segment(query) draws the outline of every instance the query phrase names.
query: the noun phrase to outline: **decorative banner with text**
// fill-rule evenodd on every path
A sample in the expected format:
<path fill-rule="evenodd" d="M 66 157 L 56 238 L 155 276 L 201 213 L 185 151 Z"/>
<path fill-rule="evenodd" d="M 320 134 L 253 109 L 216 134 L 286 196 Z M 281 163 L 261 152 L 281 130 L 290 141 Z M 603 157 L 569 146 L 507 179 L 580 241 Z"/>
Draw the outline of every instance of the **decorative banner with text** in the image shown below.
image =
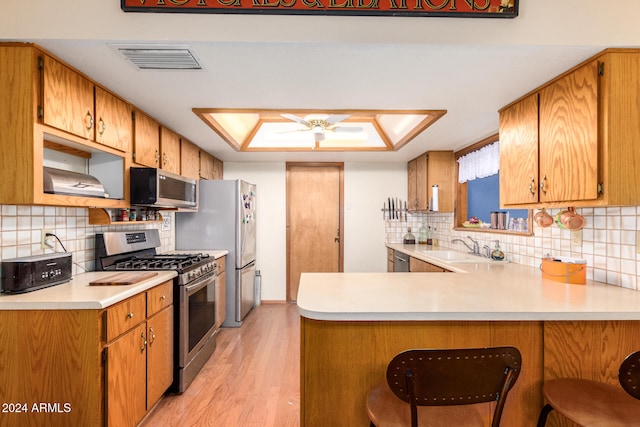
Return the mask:
<path fill-rule="evenodd" d="M 126 12 L 159 12 L 192 13 L 299 14 L 337 15 L 388 16 L 405 16 L 503 18 L 512 18 L 518 15 L 518 0 L 121 0 L 121 9 Z"/>

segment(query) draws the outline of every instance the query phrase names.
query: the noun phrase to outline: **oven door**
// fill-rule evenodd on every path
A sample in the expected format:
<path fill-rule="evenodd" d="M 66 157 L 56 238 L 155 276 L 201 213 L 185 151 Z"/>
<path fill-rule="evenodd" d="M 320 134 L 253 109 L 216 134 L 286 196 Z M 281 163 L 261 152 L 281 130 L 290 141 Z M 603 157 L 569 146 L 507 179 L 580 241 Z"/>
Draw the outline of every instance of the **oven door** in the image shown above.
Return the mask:
<path fill-rule="evenodd" d="M 191 362 L 198 352 L 214 333 L 215 315 L 215 292 L 216 276 L 214 272 L 213 274 L 201 277 L 195 282 L 180 287 L 179 310 L 178 317 L 179 321 L 178 334 L 178 362 L 180 368 L 184 368 Z"/>

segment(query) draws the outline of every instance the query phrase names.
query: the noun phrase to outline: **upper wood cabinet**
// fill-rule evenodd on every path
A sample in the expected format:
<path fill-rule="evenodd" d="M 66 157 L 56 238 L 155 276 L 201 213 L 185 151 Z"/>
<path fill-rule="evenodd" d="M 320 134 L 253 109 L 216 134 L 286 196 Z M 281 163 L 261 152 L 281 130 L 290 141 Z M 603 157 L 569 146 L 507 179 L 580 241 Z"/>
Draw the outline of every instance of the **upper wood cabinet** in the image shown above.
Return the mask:
<path fill-rule="evenodd" d="M 205 179 L 211 180 L 216 179 L 223 179 L 223 162 L 213 156 L 205 151 L 201 150 L 200 153 L 200 178 Z"/>
<path fill-rule="evenodd" d="M 43 123 L 88 139 L 93 139 L 94 135 L 95 114 L 94 109 L 94 86 L 92 82 L 64 65 L 48 56 L 44 55 L 41 59 L 43 78 L 43 100 L 41 112 Z"/>
<path fill-rule="evenodd" d="M 182 138 L 180 142 L 180 162 L 181 164 L 180 169 L 183 176 L 197 180 L 200 178 L 200 152 L 199 147 L 187 140 Z"/>
<path fill-rule="evenodd" d="M 121 151 L 129 151 L 132 137 L 132 126 L 131 107 L 124 101 L 96 85 L 87 78 L 47 55 L 43 55 L 40 60 L 42 72 L 43 92 L 42 103 L 40 114 L 44 124 L 105 145 Z"/>
<path fill-rule="evenodd" d="M 429 203 L 433 196 L 433 185 L 438 185 L 438 212 L 453 212 L 454 208 L 454 195 L 455 191 L 454 180 L 454 155 L 453 151 L 430 151 L 408 162 L 408 209 L 412 211 L 426 211 L 431 209 Z"/>
<path fill-rule="evenodd" d="M 136 110 L 134 114 L 134 144 L 133 161 L 138 164 L 149 167 L 160 167 L 160 124 L 149 116 L 141 112 Z"/>
<path fill-rule="evenodd" d="M 166 171 L 176 174 L 180 174 L 180 166 L 181 162 L 180 157 L 180 135 L 161 125 L 160 132 L 161 168 Z"/>
<path fill-rule="evenodd" d="M 94 83 L 52 58 L 34 45 L 5 43 L 0 45 L 0 133 L 0 204 L 112 207 L 125 207 L 124 172 L 127 166 L 126 153 L 94 141 Z M 111 198 L 96 198 L 44 193 L 43 178 L 43 166 L 51 166 L 51 154 L 77 164 L 87 164 L 91 174 L 102 181 Z M 95 170 L 92 166 L 99 162 L 110 165 L 101 171 Z"/>
<path fill-rule="evenodd" d="M 95 138 L 96 142 L 106 145 L 124 152 L 131 152 L 132 144 L 133 125 L 132 120 L 132 109 L 130 105 L 100 87 L 95 87 L 95 111 L 96 121 Z"/>
<path fill-rule="evenodd" d="M 640 122 L 636 119 L 640 114 L 640 51 L 632 49 L 609 49 L 567 72 L 500 111 L 500 173 L 501 205 L 508 207 L 537 207 L 635 205 L 640 204 L 640 149 Z"/>

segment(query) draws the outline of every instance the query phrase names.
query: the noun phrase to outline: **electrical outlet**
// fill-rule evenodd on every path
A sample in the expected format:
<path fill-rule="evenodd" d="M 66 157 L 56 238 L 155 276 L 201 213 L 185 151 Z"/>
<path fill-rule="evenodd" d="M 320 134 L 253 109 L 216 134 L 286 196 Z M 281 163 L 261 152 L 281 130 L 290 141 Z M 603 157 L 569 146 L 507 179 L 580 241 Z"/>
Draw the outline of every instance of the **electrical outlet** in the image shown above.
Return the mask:
<path fill-rule="evenodd" d="M 571 247 L 574 248 L 581 248 L 582 246 L 582 242 L 583 238 L 582 234 L 583 234 L 582 230 L 573 230 L 575 231 L 571 231 Z"/>
<path fill-rule="evenodd" d="M 171 230 L 171 217 L 169 216 L 165 216 L 167 217 L 162 217 L 161 230 L 163 231 L 167 231 Z"/>
<path fill-rule="evenodd" d="M 54 243 L 53 239 L 55 239 L 51 236 L 47 236 L 48 233 L 53 233 L 53 230 L 47 229 L 42 229 L 41 232 L 41 248 L 44 249 L 53 249 L 54 247 Z"/>

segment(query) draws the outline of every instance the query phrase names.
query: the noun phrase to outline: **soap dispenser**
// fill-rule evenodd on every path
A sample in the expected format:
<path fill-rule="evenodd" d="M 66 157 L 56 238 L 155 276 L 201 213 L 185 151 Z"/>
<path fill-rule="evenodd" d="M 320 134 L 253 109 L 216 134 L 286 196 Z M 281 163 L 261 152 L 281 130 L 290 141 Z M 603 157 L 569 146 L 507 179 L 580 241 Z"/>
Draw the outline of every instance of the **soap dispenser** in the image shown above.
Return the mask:
<path fill-rule="evenodd" d="M 499 244 L 499 240 L 496 240 L 495 243 L 496 244 L 494 249 L 492 250 L 490 255 L 491 259 L 498 261 L 502 261 L 505 257 L 504 252 L 500 249 Z"/>

